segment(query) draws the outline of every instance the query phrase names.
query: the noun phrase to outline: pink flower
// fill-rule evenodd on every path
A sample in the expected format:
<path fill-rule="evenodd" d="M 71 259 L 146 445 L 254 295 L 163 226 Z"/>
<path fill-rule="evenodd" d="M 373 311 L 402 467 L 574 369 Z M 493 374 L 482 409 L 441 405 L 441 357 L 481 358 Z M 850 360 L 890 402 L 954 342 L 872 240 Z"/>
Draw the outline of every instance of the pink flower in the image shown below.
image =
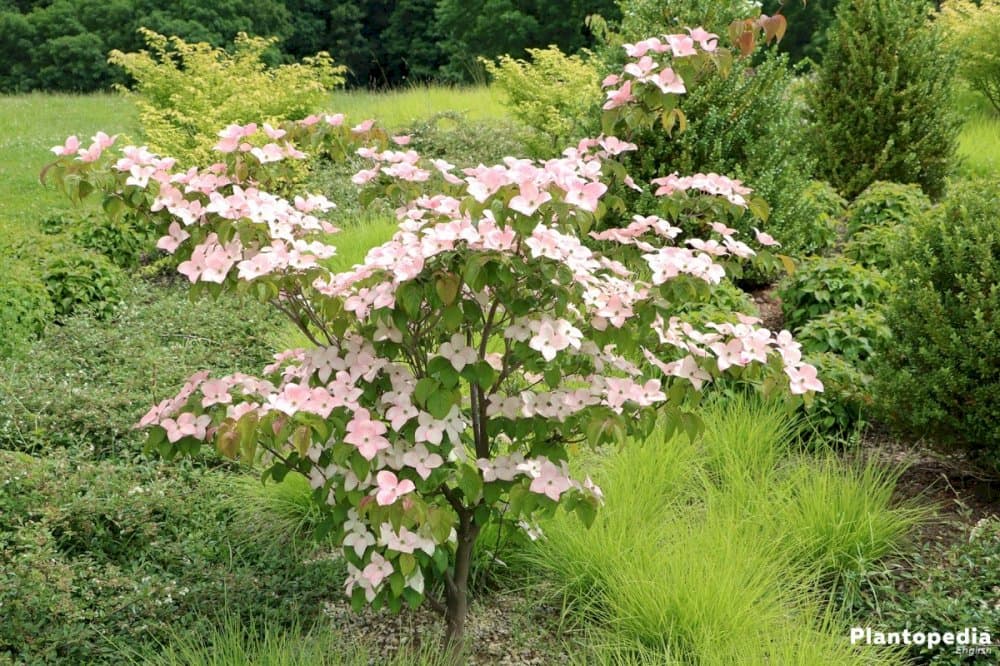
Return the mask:
<path fill-rule="evenodd" d="M 465 339 L 460 333 L 456 333 L 451 337 L 450 342 L 446 342 L 442 344 L 438 351 L 438 355 L 443 357 L 450 361 L 455 370 L 460 372 L 465 366 L 474 363 L 478 360 L 478 355 L 475 349 L 467 345 Z"/>
<path fill-rule="evenodd" d="M 387 449 L 391 446 L 388 440 L 383 436 L 387 429 L 386 425 L 380 421 L 372 420 L 369 411 L 363 408 L 357 410 L 352 420 L 348 423 L 346 428 L 347 432 L 344 441 L 357 447 L 364 458 L 371 461 L 379 451 Z"/>
<path fill-rule="evenodd" d="M 171 443 L 175 442 L 186 436 L 191 436 L 197 439 L 204 440 L 207 434 L 207 428 L 211 421 L 211 417 L 207 415 L 196 416 L 192 413 L 185 413 L 180 414 L 176 420 L 168 418 L 163 420 L 161 424 L 166 431 L 168 439 Z"/>
<path fill-rule="evenodd" d="M 572 487 L 572 483 L 564 471 L 548 460 L 543 458 L 530 485 L 530 491 L 539 494 L 544 494 L 554 501 L 559 501 L 561 494 Z"/>
<path fill-rule="evenodd" d="M 813 366 L 808 364 L 804 364 L 798 367 L 786 367 L 785 371 L 790 379 L 790 392 L 799 395 L 806 393 L 810 391 L 821 392 L 824 390 L 824 386 L 817 376 L 817 369 Z"/>
<path fill-rule="evenodd" d="M 364 528 L 349 532 L 344 538 L 342 543 L 343 547 L 353 549 L 358 557 L 362 557 L 366 551 L 368 547 L 375 545 L 376 542 L 374 536 Z"/>
<path fill-rule="evenodd" d="M 411 141 L 412 137 L 409 135 L 399 135 L 397 136 L 392 136 L 391 139 L 396 145 L 403 146 L 409 145 Z"/>
<path fill-rule="evenodd" d="M 540 352 L 546 361 L 552 361 L 558 352 L 571 346 L 579 350 L 582 338 L 582 334 L 580 330 L 574 327 L 566 320 L 560 319 L 558 320 L 545 320 L 540 323 L 537 331 L 529 342 L 529 347 Z"/>
<path fill-rule="evenodd" d="M 265 133 L 269 138 L 273 140 L 277 140 L 283 137 L 287 134 L 286 130 L 272 127 L 271 125 L 265 122 L 263 125 L 263 129 Z"/>
<path fill-rule="evenodd" d="M 183 230 L 177 222 L 172 222 L 168 229 L 168 235 L 160 238 L 157 243 L 156 247 L 169 253 L 173 254 L 176 250 L 181 242 L 182 242 L 191 236 L 184 230 Z"/>
<path fill-rule="evenodd" d="M 691 36 L 683 35 L 667 35 L 667 41 L 672 51 L 673 57 L 685 57 L 697 55 L 697 51 L 694 47 L 694 41 Z"/>
<path fill-rule="evenodd" d="M 393 504 L 400 497 L 415 490 L 415 486 L 413 482 L 407 479 L 399 480 L 393 472 L 386 470 L 382 470 L 376 476 L 376 480 L 378 488 L 376 495 L 376 500 L 379 506 L 387 506 Z"/>
<path fill-rule="evenodd" d="M 603 106 L 603 110 L 611 110 L 625 105 L 635 100 L 632 90 L 632 83 L 629 79 L 618 89 L 612 90 L 607 92 L 607 100 Z"/>
<path fill-rule="evenodd" d="M 403 461 L 407 466 L 413 467 L 421 478 L 426 480 L 430 475 L 433 470 L 441 466 L 444 462 L 440 455 L 428 451 L 424 444 L 420 443 L 412 449 L 404 454 Z"/>
<path fill-rule="evenodd" d="M 528 216 L 533 215 L 539 206 L 551 200 L 551 196 L 546 190 L 540 189 L 534 181 L 529 180 L 520 184 L 520 193 L 516 196 L 512 198 L 508 205 L 511 209 Z"/>
<path fill-rule="evenodd" d="M 604 78 L 601 84 L 602 89 L 603 88 L 615 86 L 621 81 L 621 76 L 614 74 L 610 74 Z"/>
<path fill-rule="evenodd" d="M 753 227 L 756 237 L 757 242 L 764 246 L 780 246 L 781 244 L 774 239 L 770 234 L 761 231 L 754 227 Z"/>
<path fill-rule="evenodd" d="M 724 371 L 732 366 L 741 366 L 745 365 L 743 358 L 743 343 L 738 339 L 733 339 L 727 343 L 717 342 L 710 345 L 710 347 L 717 357 L 717 363 L 720 371 Z"/>
<path fill-rule="evenodd" d="M 375 122 L 373 119 L 369 119 L 360 123 L 351 129 L 352 132 L 356 134 L 362 134 L 369 131 L 374 126 Z"/>
<path fill-rule="evenodd" d="M 51 148 L 52 152 L 59 156 L 68 156 L 77 154 L 80 147 L 80 141 L 76 135 L 70 135 L 62 146 L 56 146 Z"/>
<path fill-rule="evenodd" d="M 203 397 L 202 406 L 207 407 L 214 404 L 227 404 L 232 402 L 232 398 L 229 392 L 229 385 L 226 381 L 220 380 L 210 380 L 201 385 L 201 389 Z"/>
<path fill-rule="evenodd" d="M 392 564 L 386 560 L 378 553 L 372 553 L 371 562 L 365 567 L 361 574 L 362 578 L 369 583 L 372 588 L 377 588 L 385 578 L 389 577 L 394 571 Z"/>
<path fill-rule="evenodd" d="M 659 74 L 649 80 L 661 90 L 664 94 L 683 94 L 687 91 L 683 81 L 670 67 L 665 67 Z"/>
<path fill-rule="evenodd" d="M 699 43 L 702 49 L 708 52 L 713 52 L 716 50 L 718 42 L 718 35 L 713 33 L 709 33 L 699 26 L 698 28 L 688 29 L 691 38 Z"/>
<path fill-rule="evenodd" d="M 567 202 L 589 212 L 595 212 L 600 198 L 607 190 L 607 186 L 603 183 L 597 181 L 591 182 L 586 182 L 579 179 L 569 182 L 569 188 L 566 193 L 565 200 Z"/>
<path fill-rule="evenodd" d="M 693 356 L 689 355 L 683 358 L 674 368 L 673 374 L 678 377 L 686 379 L 691 382 L 695 389 L 700 391 L 703 383 L 711 381 L 711 376 L 697 364 Z"/>
<path fill-rule="evenodd" d="M 420 412 L 418 416 L 418 426 L 415 432 L 414 439 L 417 442 L 427 442 L 433 444 L 440 444 L 444 435 L 445 423 L 434 419 L 433 416 L 425 412 Z"/>

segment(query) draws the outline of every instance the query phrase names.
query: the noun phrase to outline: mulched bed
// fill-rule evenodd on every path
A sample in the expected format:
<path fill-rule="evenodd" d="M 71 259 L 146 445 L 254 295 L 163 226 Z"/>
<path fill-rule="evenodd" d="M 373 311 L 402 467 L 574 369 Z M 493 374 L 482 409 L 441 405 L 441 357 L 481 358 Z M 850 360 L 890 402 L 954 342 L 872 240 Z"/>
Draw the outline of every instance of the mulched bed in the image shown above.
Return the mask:
<path fill-rule="evenodd" d="M 489 593 L 473 600 L 466 626 L 469 647 L 474 651 L 463 663 L 473 666 L 537 666 L 570 662 L 564 642 L 555 638 L 560 609 L 525 598 L 516 591 Z M 418 653 L 421 647 L 435 647 L 440 645 L 444 629 L 444 619 L 426 606 L 414 611 L 406 608 L 397 615 L 385 609 L 378 611 L 367 608 L 360 613 L 354 613 L 347 601 L 338 599 L 327 604 L 326 613 L 337 629 L 353 642 L 366 645 L 370 652 L 370 664 L 386 664 L 398 651 L 406 649 Z"/>

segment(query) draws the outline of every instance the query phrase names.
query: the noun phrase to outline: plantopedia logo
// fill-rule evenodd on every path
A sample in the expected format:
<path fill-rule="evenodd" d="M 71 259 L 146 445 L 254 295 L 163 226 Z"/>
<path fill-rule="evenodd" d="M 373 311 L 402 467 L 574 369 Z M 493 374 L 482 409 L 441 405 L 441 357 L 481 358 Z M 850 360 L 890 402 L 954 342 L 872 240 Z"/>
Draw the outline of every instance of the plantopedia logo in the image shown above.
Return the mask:
<path fill-rule="evenodd" d="M 955 652 L 963 656 L 984 655 L 992 653 L 995 648 L 989 631 L 974 627 L 966 627 L 957 631 L 918 631 L 912 632 L 908 629 L 889 632 L 874 630 L 870 627 L 851 627 L 850 632 L 850 644 L 920 646 L 932 649 L 944 646 L 955 648 Z"/>

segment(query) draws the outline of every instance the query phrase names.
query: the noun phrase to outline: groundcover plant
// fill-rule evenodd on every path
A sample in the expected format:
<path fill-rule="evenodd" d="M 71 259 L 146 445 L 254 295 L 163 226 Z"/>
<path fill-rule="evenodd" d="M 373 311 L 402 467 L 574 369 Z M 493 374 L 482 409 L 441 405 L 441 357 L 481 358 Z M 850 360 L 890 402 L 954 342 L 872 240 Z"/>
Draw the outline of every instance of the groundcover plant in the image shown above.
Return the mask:
<path fill-rule="evenodd" d="M 356 607 L 429 603 L 444 613 L 450 646 L 462 645 L 472 548 L 484 524 L 505 520 L 530 531 L 537 517 L 561 508 L 591 522 L 603 499 L 591 480 L 571 478 L 568 461 L 582 444 L 600 445 L 665 424 L 668 430 L 698 431 L 695 408 L 702 388 L 724 373 L 795 398 L 823 388 L 787 330 L 776 335 L 742 314 L 697 328 L 677 317 L 682 305 L 705 294 L 737 260 L 775 258 L 738 240 L 727 223 L 742 215 L 765 216 L 766 207 L 742 183 L 717 174 L 673 175 L 653 181 L 663 215 L 628 217 L 623 188 L 641 189 L 614 158 L 637 147 L 626 140 L 632 128 L 660 123 L 666 130 L 685 121 L 674 100 L 708 68 L 739 66 L 711 33 L 696 29 L 624 46 L 630 59 L 621 74 L 605 79 L 604 133 L 543 162 L 512 158 L 464 170 L 407 149 L 408 136 L 388 136 L 369 120 L 350 128 L 342 115 L 313 116 L 279 126 L 231 125 L 220 132 L 220 161 L 205 168 L 179 168 L 175 160 L 132 146 L 112 152 L 115 137 L 99 134 L 85 147 L 75 136 L 53 149 L 59 157 L 45 172 L 77 200 L 98 192 L 108 215 L 136 209 L 163 233 L 157 247 L 173 255 L 195 293 L 247 292 L 287 314 L 314 346 L 281 352 L 260 376 L 195 374 L 176 395 L 151 408 L 137 425 L 150 431 L 148 446 L 166 456 L 194 453 L 209 440 L 225 455 L 265 465 L 264 479 L 282 480 L 291 470 L 307 476 L 327 517 L 322 527 L 339 539 L 348 568 L 347 593 Z M 353 178 L 375 195 L 398 199 L 399 231 L 351 269 L 336 274 L 323 266 L 336 251 L 328 241 L 335 228 L 321 218 L 334 204 L 321 195 L 279 196 L 308 155 L 337 159 L 353 151 L 373 163 Z M 681 225 L 699 224 L 711 237 L 681 239 Z M 776 244 L 767 234 L 757 233 L 760 245 Z"/>

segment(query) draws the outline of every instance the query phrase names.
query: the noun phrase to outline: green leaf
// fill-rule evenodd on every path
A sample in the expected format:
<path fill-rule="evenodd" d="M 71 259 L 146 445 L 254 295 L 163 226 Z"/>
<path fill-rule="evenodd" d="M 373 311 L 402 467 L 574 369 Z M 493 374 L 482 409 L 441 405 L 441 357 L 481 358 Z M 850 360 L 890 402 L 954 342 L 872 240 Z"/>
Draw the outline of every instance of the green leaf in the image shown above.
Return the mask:
<path fill-rule="evenodd" d="M 428 397 L 426 403 L 427 411 L 437 420 L 443 419 L 447 416 L 455 402 L 455 395 L 453 391 L 441 390 L 433 393 Z"/>
<path fill-rule="evenodd" d="M 457 298 L 462 279 L 458 275 L 451 273 L 447 273 L 437 279 L 435 286 L 437 294 L 445 306 L 451 305 Z"/>
<path fill-rule="evenodd" d="M 407 553 L 402 553 L 399 558 L 399 569 L 404 577 L 409 577 L 416 568 L 416 560 L 413 554 Z"/>
<path fill-rule="evenodd" d="M 442 323 L 448 331 L 455 331 L 461 326 L 463 319 L 463 311 L 457 304 L 453 304 L 442 311 L 441 319 Z"/>
<path fill-rule="evenodd" d="M 429 509 L 428 513 L 427 522 L 429 523 L 432 535 L 435 541 L 439 543 L 445 542 L 450 534 L 453 526 L 453 518 L 451 513 L 447 510 L 437 507 Z M 443 552 L 443 549 L 437 549 L 435 556 L 439 552 Z"/>
<path fill-rule="evenodd" d="M 414 282 L 407 282 L 400 286 L 396 291 L 396 302 L 400 304 L 407 315 L 412 318 L 419 318 L 423 296 L 423 292 L 421 286 Z"/>
<path fill-rule="evenodd" d="M 414 397 L 419 405 L 426 405 L 427 399 L 439 390 L 440 386 L 439 382 L 435 379 L 430 377 L 424 377 L 418 381 L 414 389 Z"/>
<path fill-rule="evenodd" d="M 480 361 L 475 364 L 474 369 L 477 384 L 484 390 L 492 386 L 497 376 L 496 370 L 490 364 L 485 361 Z"/>
<path fill-rule="evenodd" d="M 483 269 L 491 259 L 490 255 L 479 253 L 474 253 L 467 261 L 463 273 L 464 280 L 473 291 L 479 292 L 485 287 L 486 281 L 486 275 Z"/>
<path fill-rule="evenodd" d="M 460 468 L 458 484 L 466 499 L 466 503 L 472 503 L 479 500 L 483 490 L 483 482 L 478 469 L 469 465 L 465 465 Z"/>
<path fill-rule="evenodd" d="M 107 195 L 102 202 L 102 208 L 109 217 L 113 219 L 118 219 L 126 207 L 125 202 L 119 197 L 115 195 Z"/>
<path fill-rule="evenodd" d="M 592 525 L 596 517 L 596 508 L 588 501 L 581 501 L 575 505 L 575 510 L 585 527 L 590 528 Z"/>
<path fill-rule="evenodd" d="M 293 434 L 292 440 L 296 450 L 299 452 L 300 456 L 305 456 L 312 443 L 312 432 L 309 426 L 304 425 L 297 427 Z"/>
<path fill-rule="evenodd" d="M 350 461 L 352 470 L 359 479 L 365 479 L 370 470 L 370 462 L 361 456 L 352 456 Z"/>
<path fill-rule="evenodd" d="M 760 197 L 751 197 L 747 204 L 750 211 L 754 216 L 763 221 L 766 221 L 770 215 L 770 207 L 764 199 Z"/>
<path fill-rule="evenodd" d="M 405 580 L 400 572 L 394 572 L 389 578 L 389 582 L 390 588 L 394 597 L 399 597 L 402 593 L 405 586 Z M 399 608 L 392 608 L 392 601 L 396 601 L 398 605 L 398 599 L 390 599 L 389 603 L 391 608 L 394 612 L 398 612 Z"/>

